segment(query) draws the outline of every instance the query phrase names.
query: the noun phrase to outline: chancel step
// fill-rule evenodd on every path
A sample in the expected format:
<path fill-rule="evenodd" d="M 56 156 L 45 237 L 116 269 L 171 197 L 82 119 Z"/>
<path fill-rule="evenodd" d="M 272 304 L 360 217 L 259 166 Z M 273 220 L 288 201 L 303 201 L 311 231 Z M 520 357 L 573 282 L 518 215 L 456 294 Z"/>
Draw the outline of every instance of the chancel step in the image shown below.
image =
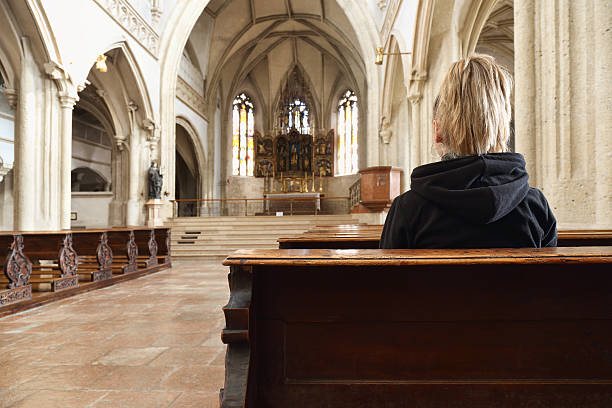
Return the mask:
<path fill-rule="evenodd" d="M 249 248 L 268 249 L 278 248 L 277 239 L 281 236 L 300 234 L 318 225 L 334 225 L 349 224 L 357 222 L 355 216 L 348 214 L 343 215 L 319 215 L 277 216 L 183 217 L 173 219 L 167 224 L 172 227 L 171 240 L 171 254 L 179 259 L 208 258 L 221 258 L 229 255 L 236 250 Z"/>

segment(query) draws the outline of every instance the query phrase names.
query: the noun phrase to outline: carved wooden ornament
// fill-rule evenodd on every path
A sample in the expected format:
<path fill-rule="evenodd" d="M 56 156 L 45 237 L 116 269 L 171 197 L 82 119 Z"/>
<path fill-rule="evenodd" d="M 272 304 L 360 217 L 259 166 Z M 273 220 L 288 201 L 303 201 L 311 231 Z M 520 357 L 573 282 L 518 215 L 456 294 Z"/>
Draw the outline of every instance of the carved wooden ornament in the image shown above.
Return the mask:
<path fill-rule="evenodd" d="M 59 257 L 59 264 L 61 272 L 61 277 L 73 276 L 77 274 L 78 268 L 78 257 L 76 252 L 73 248 L 72 243 L 72 233 L 67 233 L 63 241 L 63 246 L 60 252 Z"/>
<path fill-rule="evenodd" d="M 138 253 L 138 249 L 137 245 L 135 241 L 135 236 L 134 231 L 130 231 L 129 235 L 129 239 L 127 245 L 127 249 L 128 265 L 132 265 L 137 263 Z"/>
<path fill-rule="evenodd" d="M 96 253 L 99 266 L 100 270 L 112 268 L 111 267 L 113 260 L 113 254 L 111 249 L 108 243 L 108 236 L 106 231 L 101 234 L 100 239 L 97 249 Z"/>
<path fill-rule="evenodd" d="M 155 235 L 155 231 L 156 230 L 152 229 L 150 234 L 150 238 L 148 242 L 148 245 L 150 258 L 155 258 L 157 257 L 158 249 L 158 245 L 156 241 Z"/>
<path fill-rule="evenodd" d="M 32 270 L 32 265 L 27 256 L 23 253 L 24 245 L 24 240 L 22 235 L 14 235 L 14 238 L 10 248 L 10 251 L 6 259 L 5 266 L 5 273 L 10 282 L 9 287 L 11 289 L 28 285 Z"/>

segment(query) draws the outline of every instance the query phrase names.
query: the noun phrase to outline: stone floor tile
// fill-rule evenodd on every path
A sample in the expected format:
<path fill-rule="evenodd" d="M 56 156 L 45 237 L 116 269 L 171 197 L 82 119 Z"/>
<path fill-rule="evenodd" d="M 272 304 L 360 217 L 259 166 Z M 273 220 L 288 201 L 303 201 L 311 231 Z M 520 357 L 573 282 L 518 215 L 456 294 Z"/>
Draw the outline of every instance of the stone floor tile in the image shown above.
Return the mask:
<path fill-rule="evenodd" d="M 223 386 L 224 374 L 224 368 L 213 366 L 191 366 L 187 367 L 181 367 L 175 371 L 162 381 L 158 387 L 159 390 L 178 391 L 217 391 Z"/>
<path fill-rule="evenodd" d="M 82 390 L 68 391 L 41 390 L 30 395 L 20 401 L 10 408 L 83 408 L 95 402 L 103 396 L 106 392 L 94 391 L 86 391 Z"/>
<path fill-rule="evenodd" d="M 16 403 L 34 393 L 35 391 L 31 390 L 15 389 L 4 391 L 0 391 L 0 408 L 7 408 L 12 406 Z"/>
<path fill-rule="evenodd" d="M 215 392 L 183 392 L 175 402 L 171 406 L 171 408 L 219 408 L 219 392 L 217 391 Z"/>
<path fill-rule="evenodd" d="M 63 390 L 86 389 L 96 389 L 97 380 L 101 377 L 109 373 L 110 369 L 104 366 L 79 366 L 69 365 L 67 366 L 55 366 L 34 378 L 20 385 L 18 389 L 29 390 Z"/>
<path fill-rule="evenodd" d="M 122 390 L 145 391 L 154 389 L 161 381 L 172 373 L 176 369 L 172 367 L 165 367 L 159 366 L 155 367 L 147 366 L 105 366 L 108 370 L 103 377 L 98 378 L 93 389 L 102 390 Z"/>
<path fill-rule="evenodd" d="M 2 375 L 0 375 L 0 390 L 7 390 L 23 383 L 31 379 L 35 378 L 49 370 L 49 367 L 41 367 L 21 364 L 20 362 L 16 361 L 11 363 L 1 365 Z"/>
<path fill-rule="evenodd" d="M 157 337 L 153 343 L 153 346 L 159 347 L 168 346 L 168 347 L 175 346 L 196 346 L 201 344 L 211 336 L 207 333 L 191 333 L 189 334 L 164 334 Z"/>
<path fill-rule="evenodd" d="M 119 366 L 135 366 L 144 365 L 150 362 L 167 349 L 167 347 L 147 347 L 145 348 L 115 348 L 94 362 L 94 364 L 112 365 Z"/>
<path fill-rule="evenodd" d="M 148 364 L 151 366 L 180 366 L 203 365 L 208 365 L 215 357 L 218 352 L 218 347 L 171 347 Z"/>
<path fill-rule="evenodd" d="M 120 391 L 116 392 L 110 392 L 92 406 L 96 408 L 166 408 L 176 400 L 180 394 L 179 392 L 149 392 L 127 391 Z"/>

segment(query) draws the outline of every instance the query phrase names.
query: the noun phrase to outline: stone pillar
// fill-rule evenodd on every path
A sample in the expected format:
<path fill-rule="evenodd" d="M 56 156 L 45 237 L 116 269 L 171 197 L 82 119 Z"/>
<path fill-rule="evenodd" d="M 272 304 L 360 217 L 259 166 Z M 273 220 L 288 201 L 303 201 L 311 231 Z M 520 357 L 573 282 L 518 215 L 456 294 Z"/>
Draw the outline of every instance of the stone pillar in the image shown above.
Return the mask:
<path fill-rule="evenodd" d="M 14 230 L 26 231 L 35 229 L 34 221 L 36 198 L 36 180 L 33 176 L 36 169 L 36 122 L 37 118 L 36 105 L 35 71 L 37 68 L 32 56 L 29 39 L 25 37 L 21 39 L 23 51 L 17 111 L 15 125 L 15 137 L 14 186 Z"/>
<path fill-rule="evenodd" d="M 71 178 L 72 156 L 72 115 L 74 106 L 77 98 L 61 91 L 59 95 L 61 118 L 60 141 L 61 145 L 60 162 L 60 212 L 61 216 L 60 229 L 71 229 Z"/>
<path fill-rule="evenodd" d="M 129 102 L 128 107 L 130 117 L 131 127 L 129 157 L 128 199 L 126 213 L 126 224 L 130 226 L 135 226 L 140 224 L 141 207 L 138 193 L 141 175 L 140 168 L 140 152 L 139 133 L 137 132 L 136 117 L 136 112 L 138 107 L 134 102 Z"/>
<path fill-rule="evenodd" d="M 609 29 L 609 22 L 612 17 L 612 8 L 607 0 L 594 0 L 590 2 L 567 0 L 538 1 L 534 0 L 516 0 L 515 4 L 516 100 L 516 148 L 526 155 L 532 183 L 544 191 L 562 228 L 612 228 L 612 160 L 610 160 L 612 123 L 612 112 L 609 108 L 609 97 L 612 86 L 610 81 L 612 61 L 609 45 L 612 41 L 612 33 Z"/>
<path fill-rule="evenodd" d="M 420 94 L 414 94 L 407 97 L 411 105 L 411 122 L 412 130 L 410 148 L 410 168 L 404 168 L 405 175 L 409 177 L 413 168 L 422 164 L 421 159 L 421 133 L 422 133 L 420 117 L 421 117 L 421 102 L 422 98 Z"/>

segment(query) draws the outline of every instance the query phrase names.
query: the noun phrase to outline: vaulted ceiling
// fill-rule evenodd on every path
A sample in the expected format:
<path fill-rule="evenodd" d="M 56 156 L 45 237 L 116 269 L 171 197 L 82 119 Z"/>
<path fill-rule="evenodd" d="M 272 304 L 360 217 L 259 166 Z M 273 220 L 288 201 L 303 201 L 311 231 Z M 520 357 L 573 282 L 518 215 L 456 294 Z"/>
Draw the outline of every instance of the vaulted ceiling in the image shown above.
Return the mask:
<path fill-rule="evenodd" d="M 242 91 L 246 80 L 256 89 L 257 97 L 271 113 L 281 88 L 289 71 L 296 65 L 302 69 L 312 88 L 313 94 L 318 103 L 317 110 L 326 111 L 333 103 L 329 100 L 339 87 L 350 87 L 359 93 L 365 82 L 365 65 L 358 46 L 354 29 L 336 0 L 212 0 L 201 18 L 214 23 L 210 34 L 210 48 L 206 51 L 207 61 L 200 61 L 200 66 L 206 65 L 207 99 L 212 102 L 221 88 L 224 101 L 230 100 L 234 93 Z M 195 53 L 202 54 L 197 45 L 198 39 L 193 37 L 192 45 Z"/>
<path fill-rule="evenodd" d="M 495 56 L 500 62 L 505 63 L 512 72 L 513 68 L 510 63 L 514 58 L 514 23 L 513 0 L 499 0 L 495 6 L 481 32 L 477 46 L 477 51 L 488 53 Z"/>

